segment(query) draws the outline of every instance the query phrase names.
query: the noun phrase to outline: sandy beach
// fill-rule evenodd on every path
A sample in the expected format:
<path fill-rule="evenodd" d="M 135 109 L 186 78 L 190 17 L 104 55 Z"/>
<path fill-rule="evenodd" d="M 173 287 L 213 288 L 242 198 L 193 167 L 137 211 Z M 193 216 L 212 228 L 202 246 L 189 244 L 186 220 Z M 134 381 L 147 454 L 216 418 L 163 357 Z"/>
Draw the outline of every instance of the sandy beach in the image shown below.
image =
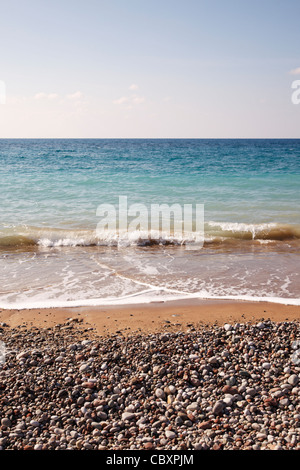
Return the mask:
<path fill-rule="evenodd" d="M 167 330 L 172 331 L 186 331 L 191 325 L 195 327 L 215 324 L 255 322 L 266 319 L 276 322 L 300 320 L 300 307 L 267 302 L 224 301 L 184 300 L 183 301 L 157 302 L 142 304 L 96 307 L 39 309 L 5 310 L 0 310 L 0 321 L 8 323 L 12 327 L 19 326 L 45 328 L 52 327 L 58 324 L 64 324 L 72 320 L 84 329 L 90 329 L 99 335 L 109 335 L 117 333 L 127 334 L 140 333 L 149 333 Z"/>
<path fill-rule="evenodd" d="M 259 302 L 173 302 L 119 307 L 33 310 L 1 310 L 0 315 L 0 360 L 0 450 L 94 450 L 103 451 L 146 450 L 152 452 L 171 450 L 191 451 L 208 450 L 299 450 L 300 397 L 300 372 L 297 342 L 299 335 L 299 307 Z"/>

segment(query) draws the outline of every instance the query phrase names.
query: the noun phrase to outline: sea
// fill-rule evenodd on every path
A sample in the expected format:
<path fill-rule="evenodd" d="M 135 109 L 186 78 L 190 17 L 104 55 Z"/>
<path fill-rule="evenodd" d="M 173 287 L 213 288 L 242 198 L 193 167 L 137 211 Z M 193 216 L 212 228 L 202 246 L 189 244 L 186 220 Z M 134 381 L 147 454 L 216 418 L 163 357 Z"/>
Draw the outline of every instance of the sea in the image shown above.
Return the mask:
<path fill-rule="evenodd" d="M 0 220 L 0 308 L 26 309 L 31 308 L 115 305 L 186 299 L 221 299 L 263 301 L 300 305 L 300 140 L 250 139 L 0 139 L 1 215 Z M 171 210 L 159 213 L 160 226 L 152 227 L 151 216 L 153 207 Z M 193 219 L 187 232 L 183 223 L 185 207 Z M 126 201 L 128 211 L 121 214 L 120 201 Z M 140 216 L 143 211 L 149 223 L 144 225 Z M 202 210 L 199 224 L 196 217 L 197 207 Z"/>

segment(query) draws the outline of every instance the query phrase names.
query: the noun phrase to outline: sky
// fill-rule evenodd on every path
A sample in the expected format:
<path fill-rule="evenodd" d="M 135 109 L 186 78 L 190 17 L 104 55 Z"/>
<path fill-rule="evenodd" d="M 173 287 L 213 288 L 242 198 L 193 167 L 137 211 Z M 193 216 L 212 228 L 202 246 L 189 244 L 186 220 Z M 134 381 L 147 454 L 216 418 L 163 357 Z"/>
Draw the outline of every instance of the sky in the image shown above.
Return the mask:
<path fill-rule="evenodd" d="M 293 103 L 292 96 L 300 85 L 300 0 L 114 0 L 0 0 L 0 138 L 300 138 L 300 104 Z"/>

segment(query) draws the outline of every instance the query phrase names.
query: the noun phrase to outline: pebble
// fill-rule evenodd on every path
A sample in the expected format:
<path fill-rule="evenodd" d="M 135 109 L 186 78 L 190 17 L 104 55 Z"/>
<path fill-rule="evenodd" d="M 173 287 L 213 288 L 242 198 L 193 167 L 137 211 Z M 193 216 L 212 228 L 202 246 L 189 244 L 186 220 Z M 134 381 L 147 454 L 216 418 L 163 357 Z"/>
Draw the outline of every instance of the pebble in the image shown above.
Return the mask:
<path fill-rule="evenodd" d="M 188 405 L 186 409 L 192 411 L 198 410 L 199 408 L 199 404 L 196 402 L 191 403 L 190 405 Z"/>
<path fill-rule="evenodd" d="M 222 398 L 224 399 L 222 400 L 225 406 L 229 406 L 230 407 L 232 405 L 233 401 L 231 396 L 229 397 Z"/>
<path fill-rule="evenodd" d="M 166 430 L 165 434 L 167 439 L 172 439 L 176 438 L 176 433 L 170 430 Z"/>
<path fill-rule="evenodd" d="M 40 426 L 40 423 L 39 422 L 35 420 L 31 420 L 30 423 L 31 426 L 38 427 Z"/>
<path fill-rule="evenodd" d="M 135 413 L 128 412 L 124 412 L 122 415 L 122 420 L 125 421 L 127 420 L 128 421 L 135 419 L 136 416 Z"/>
<path fill-rule="evenodd" d="M 1 420 L 1 424 L 6 427 L 10 427 L 12 424 L 10 420 L 11 419 L 6 418 L 2 418 Z"/>
<path fill-rule="evenodd" d="M 71 325 L 57 325 L 52 328 L 12 328 L 8 325 L 1 333 L 1 339 L 9 352 L 8 358 L 0 367 L 0 448 L 6 450 L 116 450 L 120 449 L 169 450 L 295 449 L 300 450 L 299 428 L 300 414 L 299 402 L 300 392 L 299 380 L 300 368 L 293 360 L 292 338 L 296 338 L 299 331 L 299 322 L 277 323 L 265 320 L 256 324 L 245 323 L 194 327 L 186 331 L 174 331 L 168 328 L 168 333 L 99 336 L 93 331 L 80 329 L 80 323 L 72 322 L 72 329 L 64 328 Z"/>
<path fill-rule="evenodd" d="M 298 375 L 294 374 L 292 374 L 288 379 L 288 383 L 293 386 L 297 385 L 299 381 L 299 379 Z"/>
<path fill-rule="evenodd" d="M 217 415 L 222 413 L 225 406 L 225 405 L 224 401 L 218 400 L 214 405 L 212 411 L 213 414 Z"/>
<path fill-rule="evenodd" d="M 79 369 L 80 372 L 86 372 L 90 367 L 90 365 L 86 363 L 85 363 L 81 365 Z"/>
<path fill-rule="evenodd" d="M 162 389 L 158 388 L 157 390 L 156 388 L 155 394 L 157 398 L 164 399 L 165 397 L 165 393 Z"/>

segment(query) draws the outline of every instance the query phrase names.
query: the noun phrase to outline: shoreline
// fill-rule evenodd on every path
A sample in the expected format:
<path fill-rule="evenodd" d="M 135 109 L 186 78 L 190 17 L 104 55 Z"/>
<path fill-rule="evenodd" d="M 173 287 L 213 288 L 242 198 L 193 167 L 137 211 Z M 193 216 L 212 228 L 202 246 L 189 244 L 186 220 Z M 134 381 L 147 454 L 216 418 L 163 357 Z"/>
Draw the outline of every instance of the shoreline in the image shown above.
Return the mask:
<path fill-rule="evenodd" d="M 108 336 L 116 333 L 126 335 L 137 333 L 148 334 L 163 331 L 185 331 L 192 326 L 221 325 L 227 323 L 252 323 L 263 320 L 270 320 L 275 322 L 292 321 L 300 321 L 300 306 L 280 304 L 260 301 L 207 300 L 191 299 L 189 300 L 182 300 L 125 305 L 86 307 L 52 308 L 19 310 L 15 309 L 0 310 L 0 322 L 4 322 L 13 327 L 22 326 L 26 328 L 36 327 L 41 328 L 47 328 L 59 325 L 71 323 L 101 336 Z"/>

